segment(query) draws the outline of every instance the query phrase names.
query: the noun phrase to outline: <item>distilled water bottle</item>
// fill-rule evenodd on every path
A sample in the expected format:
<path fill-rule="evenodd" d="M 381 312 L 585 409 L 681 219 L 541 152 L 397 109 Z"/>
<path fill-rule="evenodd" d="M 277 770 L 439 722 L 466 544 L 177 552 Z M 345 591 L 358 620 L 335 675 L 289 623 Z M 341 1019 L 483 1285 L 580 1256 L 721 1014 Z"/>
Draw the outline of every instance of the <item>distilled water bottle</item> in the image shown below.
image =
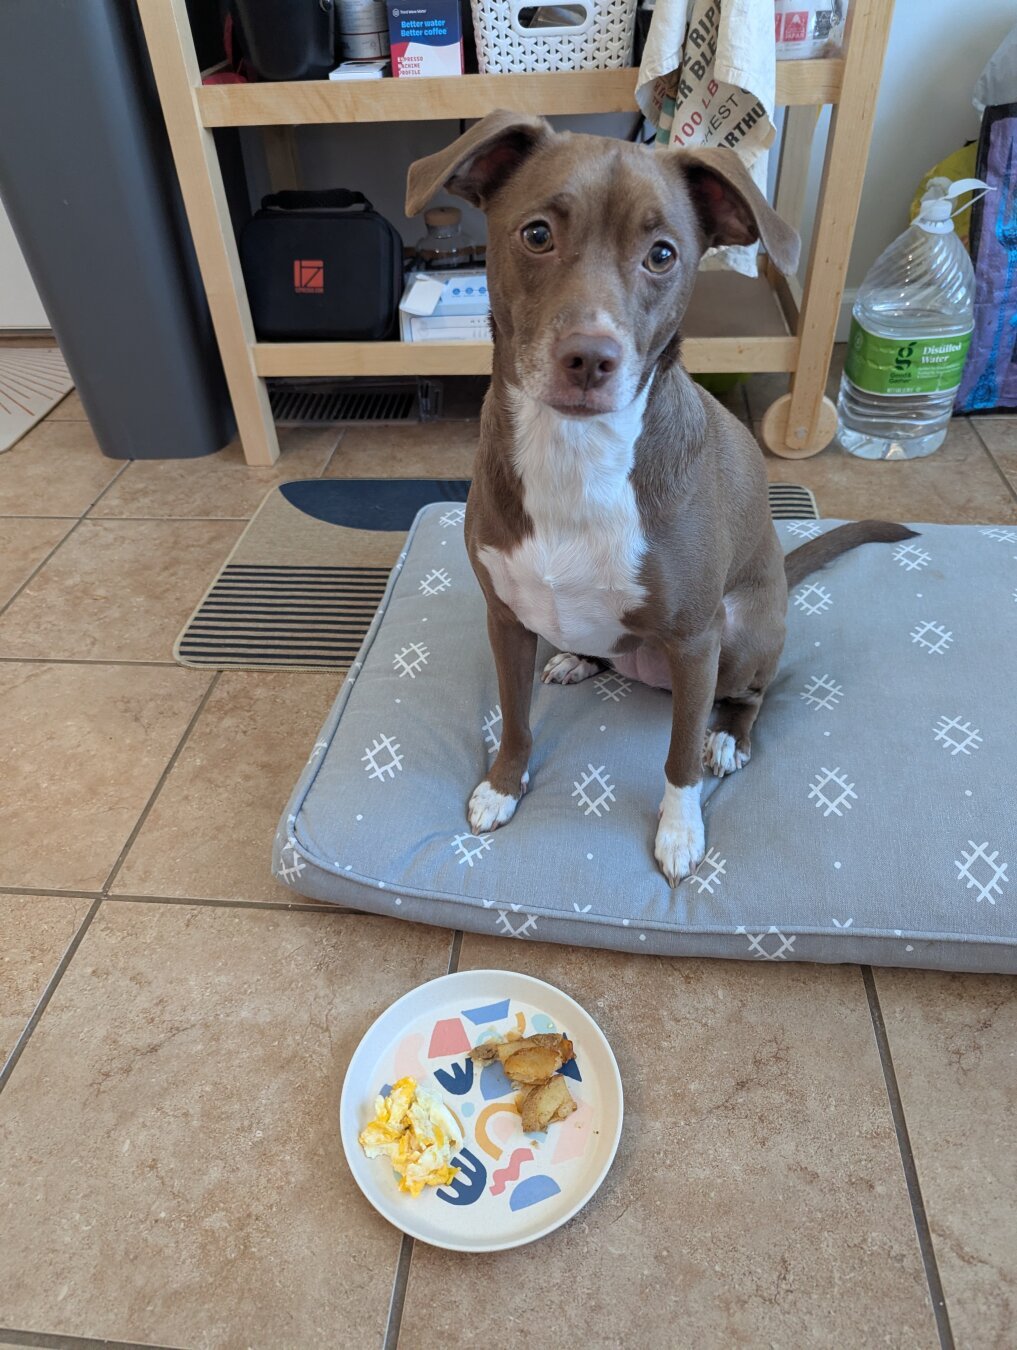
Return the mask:
<path fill-rule="evenodd" d="M 865 459 L 904 459 L 922 457 L 936 451 L 945 439 L 973 328 L 974 272 L 969 256 L 955 233 L 952 218 L 957 196 L 987 187 L 975 178 L 953 182 L 945 193 L 926 194 L 915 222 L 880 255 L 865 278 L 854 305 L 846 363 L 838 398 L 839 442 L 846 451 Z"/>

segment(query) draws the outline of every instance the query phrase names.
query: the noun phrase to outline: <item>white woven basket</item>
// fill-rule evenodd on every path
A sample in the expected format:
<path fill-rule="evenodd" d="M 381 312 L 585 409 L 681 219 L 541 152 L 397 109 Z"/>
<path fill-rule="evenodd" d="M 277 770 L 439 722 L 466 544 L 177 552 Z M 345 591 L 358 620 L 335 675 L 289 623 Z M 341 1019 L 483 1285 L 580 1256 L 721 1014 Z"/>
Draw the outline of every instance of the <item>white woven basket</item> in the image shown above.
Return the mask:
<path fill-rule="evenodd" d="M 568 0 L 569 4 L 583 4 L 587 18 L 575 26 L 527 29 L 519 23 L 519 11 L 534 6 L 532 0 L 471 0 L 480 73 L 547 72 L 625 67 L 631 64 L 637 0 Z"/>

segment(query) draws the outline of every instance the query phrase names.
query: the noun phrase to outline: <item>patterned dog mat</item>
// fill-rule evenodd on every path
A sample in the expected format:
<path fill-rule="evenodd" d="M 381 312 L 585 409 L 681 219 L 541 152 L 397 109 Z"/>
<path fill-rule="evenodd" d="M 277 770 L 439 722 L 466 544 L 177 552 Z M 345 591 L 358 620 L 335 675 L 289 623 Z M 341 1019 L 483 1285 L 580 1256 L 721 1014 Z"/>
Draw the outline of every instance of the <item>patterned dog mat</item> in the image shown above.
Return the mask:
<path fill-rule="evenodd" d="M 459 523 L 469 489 L 469 480 L 411 479 L 315 480 L 294 481 L 271 489 L 175 643 L 174 657 L 182 666 L 219 669 L 313 669 L 346 670 L 356 658 L 414 518 L 423 506 L 443 501 Z M 817 519 L 815 496 L 803 486 L 776 484 L 769 488 L 771 512 L 775 519 Z"/>

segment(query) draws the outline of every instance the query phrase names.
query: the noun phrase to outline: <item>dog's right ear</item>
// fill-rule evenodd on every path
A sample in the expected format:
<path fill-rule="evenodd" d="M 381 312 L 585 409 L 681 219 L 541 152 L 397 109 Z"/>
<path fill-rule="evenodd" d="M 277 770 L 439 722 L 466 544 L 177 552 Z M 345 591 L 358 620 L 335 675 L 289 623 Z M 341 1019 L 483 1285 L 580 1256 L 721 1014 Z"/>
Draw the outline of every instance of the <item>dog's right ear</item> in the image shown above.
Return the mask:
<path fill-rule="evenodd" d="M 443 189 L 462 197 L 475 206 L 483 207 L 533 150 L 554 132 L 543 118 L 500 110 L 489 114 L 447 148 L 412 164 L 409 170 L 405 208 L 407 216 L 418 215 L 433 197 Z"/>

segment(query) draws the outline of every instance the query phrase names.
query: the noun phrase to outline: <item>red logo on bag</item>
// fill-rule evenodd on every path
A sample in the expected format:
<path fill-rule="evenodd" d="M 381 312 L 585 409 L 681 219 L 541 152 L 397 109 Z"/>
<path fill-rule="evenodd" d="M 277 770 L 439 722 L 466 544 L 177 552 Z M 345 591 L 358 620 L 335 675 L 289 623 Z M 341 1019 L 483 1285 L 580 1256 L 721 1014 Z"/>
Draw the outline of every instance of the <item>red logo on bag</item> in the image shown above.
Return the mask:
<path fill-rule="evenodd" d="M 294 276 L 294 291 L 299 294 L 321 294 L 324 290 L 324 265 L 323 260 L 316 260 L 296 259 L 293 264 Z"/>
<path fill-rule="evenodd" d="M 784 20 L 783 42 L 798 42 L 805 41 L 808 36 L 808 11 L 786 12 Z"/>
<path fill-rule="evenodd" d="M 775 14 L 775 41 L 779 43 L 782 37 L 783 19 L 783 14 L 779 12 Z"/>

